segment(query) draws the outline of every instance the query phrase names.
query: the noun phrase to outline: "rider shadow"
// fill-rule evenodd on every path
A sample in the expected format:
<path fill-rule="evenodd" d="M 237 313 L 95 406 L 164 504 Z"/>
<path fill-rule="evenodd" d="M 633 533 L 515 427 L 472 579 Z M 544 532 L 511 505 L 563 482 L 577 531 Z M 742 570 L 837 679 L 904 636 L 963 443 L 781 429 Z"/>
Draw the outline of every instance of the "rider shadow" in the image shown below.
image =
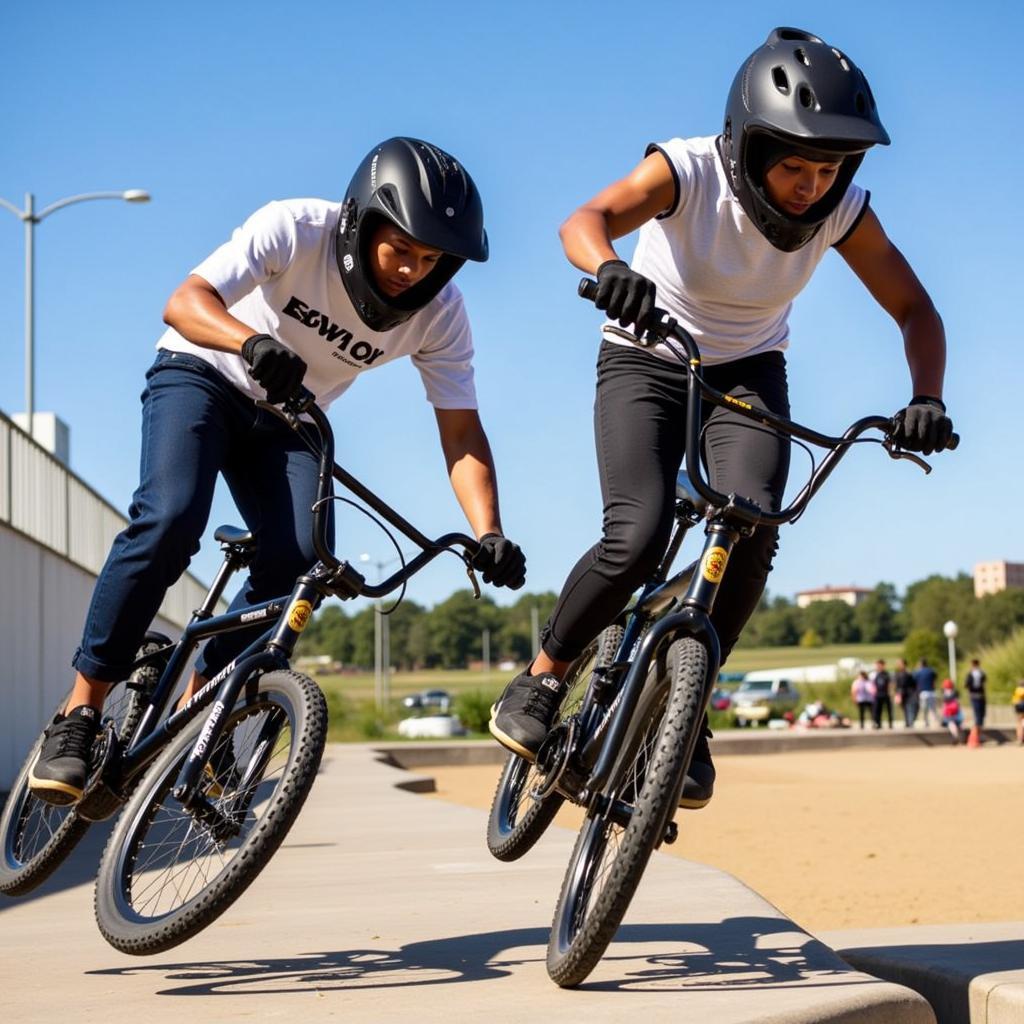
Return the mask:
<path fill-rule="evenodd" d="M 398 950 L 364 949 L 303 954 L 292 957 L 186 962 L 94 970 L 88 974 L 112 976 L 146 973 L 163 975 L 170 985 L 157 991 L 159 995 L 188 996 L 282 994 L 439 985 L 495 979 L 516 973 L 516 968 L 543 964 L 549 932 L 547 928 L 526 928 L 455 936 L 407 944 Z M 615 991 L 650 989 L 716 990 L 724 988 L 803 987 L 840 982 L 864 983 L 823 944 L 801 932 L 785 919 L 766 917 L 736 917 L 715 924 L 627 925 L 621 928 L 602 964 L 614 965 L 621 978 L 583 984 L 584 989 Z M 630 944 L 661 947 L 630 952 Z"/>

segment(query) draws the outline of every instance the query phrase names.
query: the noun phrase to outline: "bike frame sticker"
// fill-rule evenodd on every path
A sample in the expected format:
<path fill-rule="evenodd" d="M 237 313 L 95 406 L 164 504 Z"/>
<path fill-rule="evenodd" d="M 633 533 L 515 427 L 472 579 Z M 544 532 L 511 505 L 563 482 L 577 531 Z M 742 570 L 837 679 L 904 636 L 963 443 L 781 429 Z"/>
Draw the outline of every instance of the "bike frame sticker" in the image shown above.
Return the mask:
<path fill-rule="evenodd" d="M 308 624 L 312 614 L 312 604 L 307 600 L 297 600 L 289 610 L 287 621 L 289 627 L 295 632 L 300 633 L 305 629 Z"/>
<path fill-rule="evenodd" d="M 718 545 L 709 549 L 704 556 L 702 566 L 702 574 L 705 580 L 714 584 L 719 583 L 723 577 L 728 559 L 728 553 L 726 549 Z"/>

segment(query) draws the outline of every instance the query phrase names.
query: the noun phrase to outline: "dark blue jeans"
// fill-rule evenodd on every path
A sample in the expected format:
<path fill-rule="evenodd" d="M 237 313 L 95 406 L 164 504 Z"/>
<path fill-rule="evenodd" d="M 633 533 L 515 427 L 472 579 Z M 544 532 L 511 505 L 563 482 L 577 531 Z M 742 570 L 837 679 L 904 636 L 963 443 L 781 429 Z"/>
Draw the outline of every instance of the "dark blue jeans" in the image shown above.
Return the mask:
<path fill-rule="evenodd" d="M 161 351 L 147 374 L 143 400 L 140 482 L 129 510 L 130 524 L 117 536 L 94 590 L 81 644 L 72 662 L 83 675 L 108 683 L 127 678 L 137 650 L 168 589 L 186 570 L 206 527 L 218 474 L 223 474 L 244 521 L 256 538 L 257 552 L 248 578 L 230 605 L 235 609 L 290 593 L 296 577 L 316 562 L 311 539 L 311 506 L 316 497 L 318 461 L 298 436 L 273 414 L 262 410 L 201 359 L 188 354 Z M 259 635 L 257 630 L 242 630 L 210 639 L 195 668 L 207 677 L 216 673 Z"/>

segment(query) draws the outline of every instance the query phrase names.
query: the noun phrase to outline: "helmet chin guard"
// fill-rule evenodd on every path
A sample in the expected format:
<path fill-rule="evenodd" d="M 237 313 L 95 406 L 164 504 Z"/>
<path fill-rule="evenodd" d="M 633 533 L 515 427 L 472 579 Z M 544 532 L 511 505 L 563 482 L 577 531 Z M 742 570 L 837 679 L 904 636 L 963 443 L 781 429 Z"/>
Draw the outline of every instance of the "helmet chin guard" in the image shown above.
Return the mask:
<path fill-rule="evenodd" d="M 358 315 L 369 329 L 382 333 L 402 324 L 436 297 L 467 259 L 483 262 L 489 257 L 480 196 L 472 179 L 455 157 L 428 143 L 408 137 L 395 137 L 380 144 L 365 157 L 357 169 L 346 192 L 336 242 L 336 254 L 341 277 Z M 418 243 L 440 250 L 442 254 L 434 268 L 419 282 L 396 297 L 386 295 L 374 281 L 369 248 L 374 231 L 383 221 L 393 224 Z"/>
<path fill-rule="evenodd" d="M 807 31 L 777 27 L 737 72 L 727 100 L 724 129 L 717 144 L 731 187 L 749 218 L 774 247 L 788 252 L 797 250 L 811 240 L 842 199 L 868 148 L 876 144 L 889 145 L 889 137 L 879 118 L 874 98 L 863 72 L 843 53 Z M 792 216 L 776 208 L 764 189 L 764 173 L 768 168 L 766 154 L 781 150 L 819 162 L 842 160 L 836 179 L 826 194 L 802 215 Z"/>

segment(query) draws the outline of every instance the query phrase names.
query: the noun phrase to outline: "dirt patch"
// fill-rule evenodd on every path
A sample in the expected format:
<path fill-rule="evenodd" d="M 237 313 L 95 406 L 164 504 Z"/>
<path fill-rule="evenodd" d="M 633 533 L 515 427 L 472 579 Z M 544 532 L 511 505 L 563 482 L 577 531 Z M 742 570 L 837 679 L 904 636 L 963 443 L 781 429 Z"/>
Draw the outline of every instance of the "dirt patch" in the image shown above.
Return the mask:
<path fill-rule="evenodd" d="M 699 812 L 679 812 L 680 840 L 665 852 L 716 866 L 740 878 L 804 928 L 814 930 L 934 923 L 1024 920 L 1024 886 L 1018 882 L 1024 837 L 1024 749 L 1008 744 L 1003 747 L 886 749 L 717 757 L 718 781 L 713 802 Z M 422 768 L 437 780 L 437 798 L 487 810 L 500 770 L 492 766 Z M 561 813 L 556 823 L 572 829 L 580 813 L 571 807 Z"/>

